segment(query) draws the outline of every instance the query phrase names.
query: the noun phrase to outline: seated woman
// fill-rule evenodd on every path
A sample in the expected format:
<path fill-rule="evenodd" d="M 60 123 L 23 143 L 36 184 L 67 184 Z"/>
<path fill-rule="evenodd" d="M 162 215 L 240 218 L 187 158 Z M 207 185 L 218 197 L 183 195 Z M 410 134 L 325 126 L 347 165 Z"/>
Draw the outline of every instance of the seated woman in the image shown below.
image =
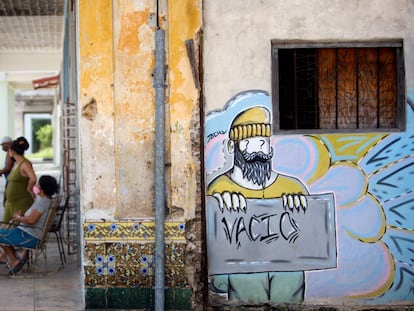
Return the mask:
<path fill-rule="evenodd" d="M 15 247 L 34 248 L 39 240 L 41 232 L 46 220 L 51 201 L 51 197 L 57 192 L 58 188 L 57 182 L 54 177 L 48 175 L 44 175 L 39 178 L 37 189 L 38 187 L 36 198 L 31 207 L 22 215 L 20 211 L 15 212 L 12 220 L 20 224 L 13 228 L 0 228 L 0 243 L 7 257 L 10 275 L 15 274 L 21 270 L 27 260 L 28 256 L 27 250 L 23 253 L 23 257 L 21 259 L 17 257 Z"/>

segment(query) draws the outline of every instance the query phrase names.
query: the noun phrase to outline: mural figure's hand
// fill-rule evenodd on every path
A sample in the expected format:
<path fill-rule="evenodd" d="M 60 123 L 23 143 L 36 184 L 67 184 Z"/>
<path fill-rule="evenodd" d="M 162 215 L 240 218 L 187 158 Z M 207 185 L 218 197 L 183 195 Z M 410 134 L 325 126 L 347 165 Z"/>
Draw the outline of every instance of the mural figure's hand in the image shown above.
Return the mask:
<path fill-rule="evenodd" d="M 222 193 L 215 192 L 217 193 L 213 193 L 213 195 L 218 201 L 220 210 L 223 212 L 225 207 L 228 211 L 245 211 L 246 209 L 246 200 L 244 196 L 240 193 L 236 193 L 234 192 L 232 193 L 227 191 Z"/>
<path fill-rule="evenodd" d="M 301 194 L 282 194 L 281 199 L 282 197 L 283 207 L 286 209 L 284 210 L 288 209 L 292 211 L 296 208 L 297 211 L 299 211 L 301 207 L 305 212 L 307 208 L 307 200 L 305 195 Z"/>

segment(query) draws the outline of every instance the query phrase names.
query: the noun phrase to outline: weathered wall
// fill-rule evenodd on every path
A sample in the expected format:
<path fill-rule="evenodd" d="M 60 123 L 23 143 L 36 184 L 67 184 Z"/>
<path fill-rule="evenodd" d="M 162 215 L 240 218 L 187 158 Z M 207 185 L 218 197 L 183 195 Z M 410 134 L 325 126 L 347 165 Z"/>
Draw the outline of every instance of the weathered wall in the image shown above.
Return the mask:
<path fill-rule="evenodd" d="M 115 155 L 117 188 L 116 195 L 116 208 L 115 217 L 120 218 L 151 217 L 153 206 L 151 198 L 153 194 L 153 183 L 143 181 L 153 180 L 154 154 L 154 132 L 155 122 L 154 109 L 155 105 L 154 92 L 152 85 L 152 73 L 154 69 L 154 45 L 155 21 L 151 20 L 156 17 L 152 0 L 145 1 L 120 1 L 114 2 L 114 28 L 114 107 L 116 151 Z M 136 203 L 140 202 L 138 209 Z"/>
<path fill-rule="evenodd" d="M 168 79 L 169 83 L 169 119 L 171 167 L 170 171 L 171 181 L 171 209 L 172 217 L 183 217 L 187 219 L 194 218 L 197 188 L 196 177 L 199 171 L 198 162 L 200 158 L 194 156 L 194 152 L 200 151 L 193 149 L 191 131 L 200 128 L 199 113 L 199 91 L 197 90 L 185 44 L 187 40 L 193 40 L 195 47 L 195 60 L 198 61 L 198 32 L 201 26 L 201 1 L 184 1 L 174 2 L 168 1 L 168 63 L 170 67 Z M 199 137 L 193 137 L 194 140 L 199 141 Z"/>
<path fill-rule="evenodd" d="M 405 51 L 407 56 L 414 47 L 412 32 L 413 23 L 411 18 L 414 9 L 412 1 L 398 0 L 394 1 L 390 0 L 361 1 L 355 0 L 346 1 L 340 0 L 330 1 L 316 0 L 304 1 L 296 0 L 290 1 L 276 0 L 246 1 L 207 1 L 203 4 L 204 26 L 204 48 L 203 53 L 204 65 L 205 94 L 207 110 L 222 109 L 223 105 L 232 97 L 242 91 L 253 89 L 258 89 L 270 91 L 271 59 L 271 39 L 341 40 L 350 40 L 354 39 L 369 40 L 380 38 L 404 38 Z M 414 73 L 414 61 L 412 57 L 405 57 L 408 88 L 413 87 Z"/>
<path fill-rule="evenodd" d="M 143 1 L 113 2 L 100 2 L 98 6 L 87 6 L 83 0 L 80 4 L 80 16 L 91 16 L 88 20 L 80 19 L 80 72 L 81 82 L 80 89 L 82 113 L 81 119 L 82 161 L 82 196 L 87 218 L 114 218 L 152 217 L 152 205 L 153 184 L 148 180 L 153 180 L 153 161 L 155 117 L 154 112 L 155 103 L 152 76 L 154 68 L 154 33 L 157 19 L 153 1 Z M 198 91 L 194 83 L 191 68 L 186 49 L 185 41 L 193 39 L 197 45 L 197 33 L 201 24 L 200 4 L 185 1 L 168 7 L 168 12 L 160 20 L 164 27 L 168 26 L 166 60 L 169 67 L 168 74 L 166 137 L 168 143 L 167 152 L 169 163 L 171 205 L 173 214 L 179 217 L 193 217 L 196 187 L 194 163 L 191 154 L 190 125 L 197 116 L 192 114 L 198 109 Z M 140 202 L 140 209 L 136 208 L 136 202 Z"/>
<path fill-rule="evenodd" d="M 81 112 L 80 126 L 81 164 L 81 201 L 84 218 L 102 219 L 112 219 L 116 211 L 116 196 L 118 185 L 116 163 L 116 145 L 114 90 L 114 52 L 112 10 L 112 1 L 106 0 L 98 3 L 91 1 L 79 1 L 79 8 L 79 59 L 79 88 L 80 92 L 79 96 Z M 95 211 L 92 215 L 88 214 Z"/>
<path fill-rule="evenodd" d="M 200 138 L 199 91 L 194 82 L 185 42 L 193 39 L 197 51 L 198 33 L 201 23 L 201 2 L 188 0 L 176 2 L 160 1 L 157 13 L 157 1 L 87 1 L 79 1 L 79 77 L 80 100 L 81 190 L 81 205 L 84 247 L 84 265 L 87 308 L 149 308 L 153 305 L 152 290 L 154 279 L 154 250 L 155 228 L 153 211 L 154 203 L 155 102 L 153 77 L 155 66 L 155 32 L 157 25 L 166 31 L 166 118 L 165 122 L 166 158 L 166 219 L 165 228 L 166 250 L 166 309 L 191 308 L 191 296 L 199 285 L 200 256 L 201 250 L 200 191 Z"/>
<path fill-rule="evenodd" d="M 413 1 L 264 1 L 205 1 L 204 6 L 204 85 L 206 103 L 205 150 L 207 244 L 209 257 L 210 303 L 221 306 L 234 305 L 254 305 L 294 303 L 342 306 L 359 305 L 413 305 L 412 289 L 414 270 L 412 263 L 414 234 L 411 175 L 414 162 L 412 143 L 414 113 L 412 108 L 414 75 L 412 23 Z M 403 38 L 407 90 L 407 130 L 401 133 L 301 135 L 270 135 L 265 126 L 272 123 L 271 86 L 271 39 L 331 40 L 374 40 L 379 38 Z M 273 187 L 254 188 L 233 166 L 234 141 L 242 137 L 254 137 L 258 130 L 261 141 L 252 139 L 243 149 L 255 148 L 270 156 L 274 172 L 269 179 L 278 176 Z M 292 200 L 298 208 L 289 209 L 282 198 L 286 193 L 306 193 L 307 204 L 300 195 Z M 236 182 L 245 183 L 245 188 L 239 187 L 226 177 L 230 175 Z M 253 177 L 257 167 L 248 171 Z M 247 198 L 245 203 L 240 197 L 240 193 Z M 251 128 L 237 126 L 248 123 Z"/>

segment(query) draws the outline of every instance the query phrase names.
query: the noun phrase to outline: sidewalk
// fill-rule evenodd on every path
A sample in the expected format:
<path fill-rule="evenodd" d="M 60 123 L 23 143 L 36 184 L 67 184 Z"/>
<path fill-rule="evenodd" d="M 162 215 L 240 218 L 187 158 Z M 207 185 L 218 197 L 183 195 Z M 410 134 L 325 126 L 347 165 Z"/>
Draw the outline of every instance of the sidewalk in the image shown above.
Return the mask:
<path fill-rule="evenodd" d="M 0 298 L 1 303 L 0 310 L 5 311 L 56 311 L 60 310 L 75 311 L 80 311 L 84 310 L 83 295 L 81 288 L 81 284 L 80 269 L 76 262 L 76 255 L 72 255 L 68 258 L 68 262 L 62 270 L 51 273 L 45 276 L 40 276 L 37 278 L 23 278 L 31 274 L 24 269 L 18 274 L 19 278 L 9 278 L 8 271 L 6 265 L 0 265 L 0 285 L 1 283 Z M 47 255 L 48 269 L 53 269 L 59 262 L 58 253 L 52 249 L 58 250 L 55 242 L 48 243 L 48 250 Z"/>
<path fill-rule="evenodd" d="M 60 264 L 58 249 L 55 236 L 51 234 L 47 246 L 47 265 L 48 271 L 56 271 L 51 273 L 33 278 L 23 278 L 31 275 L 25 268 L 19 273 L 18 278 L 10 278 L 6 264 L 0 264 L 0 299 L 1 303 L 0 308 L 1 311 L 56 311 L 60 310 L 75 311 L 80 311 L 84 310 L 84 303 L 83 299 L 81 269 L 78 263 L 76 254 L 68 256 L 66 247 L 65 247 L 67 262 L 63 269 L 56 272 Z M 60 172 L 51 164 L 46 163 L 42 164 L 33 164 L 38 178 L 42 175 L 47 174 L 60 178 Z M 3 202 L 4 178 L 0 176 L 0 196 L 1 202 Z M 39 264 L 41 268 L 44 262 L 43 256 L 40 256 Z M 0 207 L 0 217 L 2 218 L 4 208 Z"/>

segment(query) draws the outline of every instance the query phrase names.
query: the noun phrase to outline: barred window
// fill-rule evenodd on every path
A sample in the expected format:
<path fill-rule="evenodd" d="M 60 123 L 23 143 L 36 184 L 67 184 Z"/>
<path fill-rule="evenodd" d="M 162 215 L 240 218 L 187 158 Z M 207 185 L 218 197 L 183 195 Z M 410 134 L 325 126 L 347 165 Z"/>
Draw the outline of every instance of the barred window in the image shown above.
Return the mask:
<path fill-rule="evenodd" d="M 272 95 L 274 119 L 274 131 L 296 131 L 319 130 L 336 132 L 341 131 L 393 131 L 405 129 L 405 84 L 402 42 L 397 40 L 389 42 L 363 43 L 359 42 L 337 43 L 294 42 L 272 42 Z"/>

